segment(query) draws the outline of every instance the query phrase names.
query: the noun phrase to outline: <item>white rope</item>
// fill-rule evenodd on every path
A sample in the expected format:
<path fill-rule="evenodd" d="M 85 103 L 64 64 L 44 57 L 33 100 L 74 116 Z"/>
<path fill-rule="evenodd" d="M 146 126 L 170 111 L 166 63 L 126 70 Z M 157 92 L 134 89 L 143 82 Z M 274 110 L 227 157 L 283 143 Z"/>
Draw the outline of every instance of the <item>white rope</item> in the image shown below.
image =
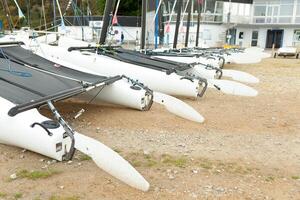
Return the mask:
<path fill-rule="evenodd" d="M 61 20 L 61 25 L 64 27 L 65 26 L 62 13 L 61 10 L 61 8 L 58 0 L 56 0 L 57 6 L 58 4 L 58 9 L 60 14 Z"/>
<path fill-rule="evenodd" d="M 120 1 L 121 0 L 118 0 L 116 8 L 114 15 L 114 17 L 116 17 L 118 12 Z"/>
<path fill-rule="evenodd" d="M 25 17 L 23 13 L 16 0 L 14 0 L 15 3 L 17 7 L 18 11 L 19 18 L 24 18 L 22 17 L 26 18 Z"/>
<path fill-rule="evenodd" d="M 172 13 L 174 12 L 176 4 L 177 4 L 177 0 L 175 0 L 175 1 L 170 14 L 170 18 L 168 22 L 168 24 L 170 24 L 172 19 L 172 15 L 173 17 Z"/>
<path fill-rule="evenodd" d="M 179 27 L 183 26 L 183 22 L 187 8 L 188 8 L 189 2 L 191 0 L 188 0 L 185 7 L 183 15 L 180 22 L 180 26 Z"/>

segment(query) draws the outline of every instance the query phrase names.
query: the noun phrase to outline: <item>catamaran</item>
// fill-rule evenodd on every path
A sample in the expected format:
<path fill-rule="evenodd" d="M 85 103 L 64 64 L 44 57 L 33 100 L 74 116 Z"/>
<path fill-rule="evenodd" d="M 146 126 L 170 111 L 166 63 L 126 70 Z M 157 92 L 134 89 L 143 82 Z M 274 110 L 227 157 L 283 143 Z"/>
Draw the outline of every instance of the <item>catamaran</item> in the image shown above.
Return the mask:
<path fill-rule="evenodd" d="M 64 36 L 60 36 L 57 47 L 44 44 L 40 44 L 40 48 L 43 47 L 41 51 L 46 55 L 77 65 L 84 66 L 91 71 L 108 76 L 120 74 L 124 74 L 140 81 L 148 85 L 151 89 L 171 95 L 193 97 L 202 96 L 207 87 L 220 91 L 227 94 L 246 96 L 255 96 L 259 93 L 252 88 L 241 83 L 228 80 L 205 79 L 194 68 L 187 64 L 168 61 L 157 58 L 155 59 L 151 58 L 149 59 L 147 55 L 141 54 L 137 54 L 133 51 L 117 48 L 90 46 L 87 42 L 76 40 Z M 106 65 L 101 64 L 106 62 Z"/>
<path fill-rule="evenodd" d="M 141 110 L 149 110 L 153 102 L 153 101 L 162 105 L 170 112 L 180 117 L 200 123 L 204 122 L 204 117 L 190 106 L 180 100 L 165 94 L 158 92 L 154 92 L 143 84 L 137 81 L 123 75 L 122 79 L 106 87 L 97 90 L 91 91 L 77 97 L 78 98 L 94 104 L 100 104 L 104 101 L 109 103 L 121 105 Z M 25 45 L 20 46 L 10 46 L 1 48 L 6 57 L 19 62 L 23 63 L 28 66 L 32 66 L 46 70 L 54 74 L 59 73 L 63 73 L 64 76 L 69 76 L 76 80 L 85 78 L 85 74 L 89 74 L 89 76 L 97 76 L 87 69 L 84 69 L 55 58 L 46 55 L 40 52 L 43 57 L 32 53 L 32 52 L 20 47 Z"/>
<path fill-rule="evenodd" d="M 145 191 L 149 190 L 149 184 L 140 173 L 135 170 L 130 164 L 114 151 L 98 141 L 79 133 L 72 129 L 59 113 L 55 107 L 54 102 L 66 99 L 113 83 L 121 79 L 121 76 L 107 77 L 102 77 L 85 74 L 84 78 L 79 81 L 62 73 L 52 73 L 47 70 L 37 66 L 36 67 L 30 66 L 20 61 L 9 58 L 1 50 L 0 57 L 0 114 L 0 143 L 27 149 L 59 161 L 67 160 L 71 160 L 74 154 L 76 149 L 91 157 L 96 164 L 102 169 L 114 177 L 135 188 Z M 48 106 L 53 115 L 55 121 L 48 118 L 40 114 L 37 109 L 42 106 Z"/>

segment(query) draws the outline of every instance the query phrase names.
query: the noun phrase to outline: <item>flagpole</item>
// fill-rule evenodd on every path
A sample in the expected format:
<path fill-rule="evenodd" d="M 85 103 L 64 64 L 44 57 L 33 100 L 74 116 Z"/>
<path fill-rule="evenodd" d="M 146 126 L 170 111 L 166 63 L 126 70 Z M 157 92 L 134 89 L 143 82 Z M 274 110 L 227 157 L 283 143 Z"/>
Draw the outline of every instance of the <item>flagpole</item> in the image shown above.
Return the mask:
<path fill-rule="evenodd" d="M 192 5 L 193 1 L 192 0 L 187 3 L 189 3 L 188 8 L 188 14 L 187 25 L 186 34 L 185 43 L 185 47 L 188 47 L 189 35 L 190 27 L 191 17 L 191 13 Z"/>
<path fill-rule="evenodd" d="M 197 25 L 196 40 L 196 47 L 200 46 L 199 45 L 199 36 L 200 28 L 201 14 L 201 10 L 202 6 L 201 6 L 203 2 L 203 0 L 198 0 L 197 9 L 198 14 L 197 21 Z"/>
<path fill-rule="evenodd" d="M 159 48 L 158 47 L 158 17 L 156 13 L 155 18 L 155 49 Z M 160 0 L 155 0 L 156 8 L 156 12 L 157 14 L 160 8 L 159 7 L 159 3 L 158 1 Z"/>
<path fill-rule="evenodd" d="M 148 0 L 142 0 L 142 15 L 141 24 L 142 28 L 141 33 L 141 39 L 140 48 L 141 50 L 145 49 L 145 45 L 146 31 L 146 16 L 147 8 Z"/>
<path fill-rule="evenodd" d="M 103 19 L 103 23 L 100 37 L 99 44 L 103 45 L 104 44 L 105 44 L 108 28 L 110 24 L 109 25 L 110 21 L 110 15 L 113 10 L 114 2 L 114 0 L 106 0 L 104 14 Z"/>
<path fill-rule="evenodd" d="M 179 32 L 180 20 L 181 14 L 181 10 L 183 2 L 183 0 L 179 0 L 177 9 L 177 18 L 176 22 L 175 33 L 173 45 L 173 49 L 176 49 L 177 47 L 178 36 Z"/>

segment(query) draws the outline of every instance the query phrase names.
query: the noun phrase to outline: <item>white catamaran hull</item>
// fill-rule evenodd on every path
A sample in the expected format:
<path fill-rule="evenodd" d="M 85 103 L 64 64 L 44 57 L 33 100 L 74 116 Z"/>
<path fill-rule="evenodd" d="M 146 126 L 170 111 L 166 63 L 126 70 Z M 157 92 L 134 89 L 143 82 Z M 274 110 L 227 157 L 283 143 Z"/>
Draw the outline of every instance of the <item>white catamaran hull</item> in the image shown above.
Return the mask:
<path fill-rule="evenodd" d="M 207 79 L 213 79 L 217 77 L 217 70 L 204 66 L 205 65 L 209 65 L 218 68 L 220 67 L 218 63 L 218 59 L 206 59 L 202 58 L 200 62 L 200 63 L 205 64 L 204 65 L 198 64 L 194 66 L 191 70 L 187 71 L 187 72 L 197 76 L 200 76 Z M 249 83 L 258 83 L 259 79 L 248 73 L 236 70 L 224 69 L 222 69 L 223 75 L 225 77 L 229 77 L 237 81 Z M 199 62 L 199 58 L 193 57 L 185 57 L 165 56 L 155 56 L 155 57 L 172 61 L 185 63 L 189 64 Z"/>
<path fill-rule="evenodd" d="M 49 129 L 52 135 L 50 137 L 44 128 L 37 125 L 32 128 L 32 123 L 40 123 L 51 120 L 41 115 L 36 109 L 34 109 L 24 112 L 12 117 L 8 116 L 8 111 L 15 106 L 14 104 L 1 97 L 0 98 L 0 143 L 15 146 L 29 150 L 51 158 L 60 161 L 62 161 L 65 154 L 64 150 L 70 148 L 71 141 L 68 137 L 64 138 L 63 135 L 65 131 L 61 126 L 53 129 Z M 125 160 L 118 154 L 100 142 L 76 132 L 74 136 L 75 140 L 75 148 L 92 158 L 95 163 L 102 169 L 116 178 L 133 187 L 146 192 L 150 186 L 148 182 Z"/>
<path fill-rule="evenodd" d="M 192 97 L 196 98 L 199 94 L 201 85 L 197 80 L 192 81 L 185 79 L 178 75 L 173 73 L 168 75 L 164 72 L 159 71 L 119 61 L 109 57 L 87 52 L 77 52 L 79 51 L 68 52 L 66 48 L 56 47 L 43 44 L 40 44 L 41 48 L 45 54 L 49 56 L 58 60 L 62 60 L 70 63 L 74 65 L 78 65 L 88 70 L 93 71 L 94 74 L 109 76 L 120 75 L 125 75 L 135 80 L 137 80 L 143 83 L 153 90 L 168 94 L 170 95 Z"/>
<path fill-rule="evenodd" d="M 149 110 L 151 107 L 153 102 L 152 99 L 153 99 L 152 94 L 140 87 L 132 87 L 132 84 L 125 80 L 128 79 L 122 79 L 100 89 L 92 90 L 77 97 L 81 100 L 94 104 L 98 105 L 104 102 L 111 104 L 114 104 L 122 106 L 136 109 L 141 110 Z M 80 71 L 91 74 L 95 74 L 94 72 L 88 69 L 81 67 L 79 67 L 56 57 L 49 55 L 47 49 L 48 48 L 52 47 L 47 45 L 48 46 L 44 48 L 36 48 L 36 54 L 46 59 L 72 69 Z M 98 74 L 101 76 L 104 74 Z"/>
<path fill-rule="evenodd" d="M 152 104 L 152 94 L 148 93 L 145 89 L 138 87 L 131 87 L 133 86 L 122 79 L 102 88 L 92 90 L 88 92 L 76 97 L 77 98 L 82 101 L 97 105 L 101 105 L 104 102 L 111 104 L 120 105 L 126 107 L 133 108 L 139 110 L 149 110 Z"/>
<path fill-rule="evenodd" d="M 76 97 L 77 99 L 94 104 L 101 104 L 104 102 L 111 104 L 114 104 L 122 106 L 139 110 L 148 110 L 151 108 L 153 96 L 149 92 L 142 88 L 132 87 L 133 84 L 128 82 L 127 79 L 122 79 L 111 84 L 101 89 L 92 90 Z M 23 34 L 14 35 L 5 37 L 1 39 L 2 42 L 11 41 L 22 41 L 27 45 L 21 46 L 30 50 L 33 48 L 36 48 L 36 54 L 46 59 L 59 64 L 70 68 L 76 70 L 91 74 L 95 73 L 85 68 L 65 62 L 61 59 L 56 59 L 55 57 L 49 56 L 46 52 L 41 50 L 35 42 L 31 42 L 28 38 L 28 34 L 21 32 Z M 47 37 L 50 39 L 54 36 L 51 34 Z M 98 75 L 103 75 L 102 73 Z M 101 92 L 98 91 L 101 90 Z"/>
<path fill-rule="evenodd" d="M 63 134 L 65 131 L 61 127 L 54 129 L 50 130 L 53 135 L 49 136 L 45 130 L 41 126 L 36 126 L 32 129 L 31 125 L 36 122 L 41 123 L 50 119 L 43 116 L 35 109 L 21 113 L 17 116 L 13 117 L 8 116 L 8 113 L 11 108 L 15 106 L 14 104 L 7 100 L 0 97 L 0 136 L 0 143 L 11 145 L 26 149 L 46 156 L 57 160 L 61 161 L 64 154 L 63 149 L 61 151 L 57 151 L 57 146 L 61 145 L 62 148 L 66 145 L 70 145 L 70 140 L 63 139 Z"/>
<path fill-rule="evenodd" d="M 172 95 L 178 96 L 197 97 L 200 90 L 200 83 L 197 79 L 191 80 L 182 78 L 189 74 L 199 76 L 199 73 L 193 68 L 179 75 L 175 73 L 168 75 L 163 72 L 123 62 L 114 59 L 107 56 L 99 55 L 85 51 L 83 52 L 76 51 L 68 52 L 67 49 L 71 46 L 87 46 L 88 43 L 67 38 L 63 37 L 59 40 L 59 48 L 47 45 L 41 45 L 43 51 L 47 51 L 46 54 L 54 58 L 59 59 L 86 67 L 87 69 L 96 73 L 102 74 L 109 76 L 124 74 L 135 79 L 139 80 L 149 86 L 152 90 Z M 246 96 L 255 96 L 259 93 L 252 88 L 242 84 L 233 82 L 230 83 L 221 81 L 214 83 L 215 81 L 211 79 L 209 86 L 227 94 Z M 213 86 L 217 84 L 217 88 Z M 102 63 L 108 63 L 107 65 Z M 195 70 L 198 73 L 194 73 Z"/>
<path fill-rule="evenodd" d="M 196 122 L 200 123 L 204 122 L 204 117 L 196 111 L 191 107 L 182 101 L 174 98 L 168 95 L 155 92 L 146 89 L 135 84 L 129 84 L 126 82 L 132 82 L 132 79 L 124 78 L 123 79 L 107 86 L 102 89 L 94 90 L 88 92 L 78 97 L 81 100 L 94 104 L 100 104 L 104 101 L 105 102 L 121 105 L 142 110 L 148 110 L 152 105 L 153 101 L 157 103 L 161 104 L 170 112 L 180 117 Z M 49 56 L 48 51 L 46 50 L 52 49 L 52 46 L 44 45 L 40 45 L 39 48 L 34 50 L 36 54 L 58 64 L 87 73 L 94 74 L 103 75 L 98 72 L 92 72 L 91 70 L 71 64 L 53 56 Z M 186 114 L 189 113 L 189 116 Z"/>

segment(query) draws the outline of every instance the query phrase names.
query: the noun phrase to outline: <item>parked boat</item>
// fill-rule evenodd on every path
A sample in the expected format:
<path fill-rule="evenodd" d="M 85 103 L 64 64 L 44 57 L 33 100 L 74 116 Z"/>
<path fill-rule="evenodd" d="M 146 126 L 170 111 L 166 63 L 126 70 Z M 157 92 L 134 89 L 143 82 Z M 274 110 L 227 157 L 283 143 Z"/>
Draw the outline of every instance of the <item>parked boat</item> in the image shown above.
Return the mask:
<path fill-rule="evenodd" d="M 206 80 L 199 76 L 199 74 L 195 74 L 195 70 L 188 65 L 185 64 L 179 65 L 175 63 L 167 63 L 166 61 L 146 59 L 142 54 L 136 55 L 130 51 L 122 49 L 119 49 L 112 51 L 95 47 L 90 47 L 87 42 L 80 41 L 65 37 L 60 37 L 58 44 L 58 46 L 44 46 L 43 51 L 47 51 L 47 55 L 75 64 L 79 64 L 96 73 L 108 75 L 124 74 L 127 76 L 132 77 L 148 85 L 151 89 L 171 95 L 178 96 L 196 97 L 203 94 L 206 88 L 200 89 L 204 82 L 209 87 L 223 92 L 229 94 L 247 96 L 257 96 L 257 91 L 250 87 L 242 84 L 231 81 L 217 81 L 212 79 Z M 106 62 L 106 65 L 101 64 Z M 76 46 L 75 49 L 71 47 Z"/>
<path fill-rule="evenodd" d="M 92 81 L 89 83 L 79 82 L 69 77 L 65 77 L 53 74 L 43 70 L 38 70 L 9 59 L 8 59 L 2 51 L 0 58 L 0 121 L 0 143 L 27 149 L 59 161 L 68 160 L 72 159 L 76 149 L 91 157 L 96 164 L 102 169 L 114 177 L 135 188 L 145 191 L 149 190 L 149 183 L 125 160 L 115 152 L 103 144 L 95 140 L 74 131 L 63 118 L 55 107 L 53 103 L 109 84 L 121 79 L 119 76 L 108 78 L 97 79 L 90 77 Z M 54 117 L 55 121 L 41 115 L 36 109 L 47 104 Z"/>
<path fill-rule="evenodd" d="M 153 100 L 162 105 L 170 112 L 180 117 L 200 123 L 204 122 L 204 118 L 195 110 L 184 102 L 162 93 L 158 92 L 154 92 L 140 82 L 137 81 L 123 75 L 120 80 L 104 88 L 100 88 L 101 92 L 94 90 L 79 96 L 80 99 L 90 103 L 99 104 L 104 101 L 111 103 L 122 105 L 142 110 L 148 110 L 151 106 Z M 87 75 L 90 74 L 95 74 L 95 72 L 70 64 L 60 59 L 48 55 L 48 53 L 45 53 L 51 46 L 46 47 L 42 49 L 42 46 L 38 45 L 37 47 L 36 55 L 31 52 L 20 47 L 12 46 L 2 48 L 3 52 L 5 52 L 6 56 L 29 65 L 47 70 L 51 73 L 58 74 L 71 77 L 77 80 L 81 78 L 85 78 L 87 76 L 97 77 L 97 75 Z M 103 77 L 102 74 L 98 73 L 99 77 Z M 28 41 L 28 39 L 23 39 L 23 41 Z"/>
<path fill-rule="evenodd" d="M 152 52 L 148 52 L 149 55 L 156 58 L 163 59 L 180 63 L 184 63 L 192 65 L 195 75 L 198 75 L 208 79 L 216 79 L 214 78 L 220 79 L 223 77 L 228 77 L 234 80 L 247 83 L 258 83 L 259 79 L 248 73 L 236 70 L 227 69 L 223 69 L 224 63 L 229 62 L 227 58 L 223 57 L 226 55 L 221 55 L 213 54 L 208 52 L 195 54 L 196 53 L 186 53 L 158 52 L 154 51 Z"/>

